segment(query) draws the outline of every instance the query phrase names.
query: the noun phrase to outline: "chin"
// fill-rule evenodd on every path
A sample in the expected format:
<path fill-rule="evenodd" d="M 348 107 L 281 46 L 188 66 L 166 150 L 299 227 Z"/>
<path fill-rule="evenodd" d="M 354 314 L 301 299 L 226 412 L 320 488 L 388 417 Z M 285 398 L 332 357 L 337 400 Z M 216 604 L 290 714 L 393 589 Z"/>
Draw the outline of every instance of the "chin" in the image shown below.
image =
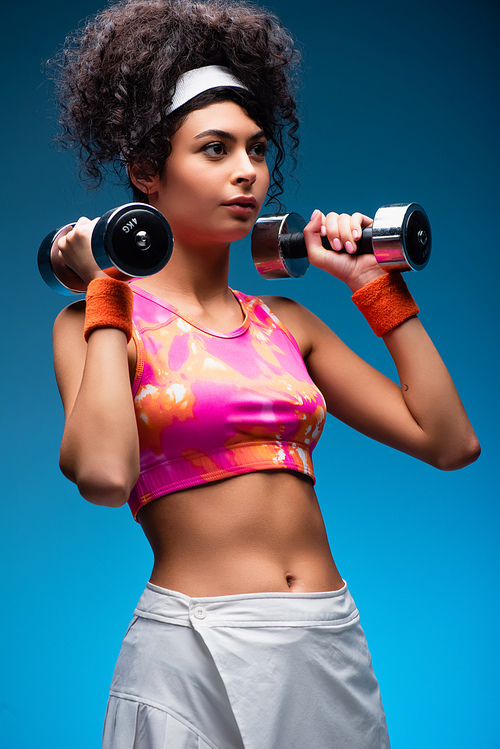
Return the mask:
<path fill-rule="evenodd" d="M 249 235 L 253 229 L 254 221 L 250 225 L 242 226 L 239 230 L 232 233 L 232 237 L 231 241 L 237 241 L 243 239 Z"/>

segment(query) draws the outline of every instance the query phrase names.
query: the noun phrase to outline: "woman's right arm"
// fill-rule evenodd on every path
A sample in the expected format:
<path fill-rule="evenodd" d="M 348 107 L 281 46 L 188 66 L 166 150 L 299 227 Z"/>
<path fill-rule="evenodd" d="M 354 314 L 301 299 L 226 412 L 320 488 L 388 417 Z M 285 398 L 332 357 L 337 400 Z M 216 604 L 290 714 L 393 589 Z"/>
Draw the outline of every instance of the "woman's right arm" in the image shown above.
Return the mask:
<path fill-rule="evenodd" d="M 129 371 L 129 361 L 126 334 L 117 328 L 98 328 L 90 336 L 87 344 L 84 339 L 85 303 L 79 302 L 64 309 L 56 319 L 53 336 L 55 373 L 65 413 L 65 424 L 60 453 L 60 467 L 65 476 L 75 483 L 83 497 L 92 503 L 114 507 L 124 505 L 139 475 L 139 444 Z M 77 271 L 82 272 L 73 261 L 70 267 Z M 67 250 L 63 255 L 67 262 L 71 255 Z M 91 273 L 99 275 L 100 271 L 94 269 Z"/>

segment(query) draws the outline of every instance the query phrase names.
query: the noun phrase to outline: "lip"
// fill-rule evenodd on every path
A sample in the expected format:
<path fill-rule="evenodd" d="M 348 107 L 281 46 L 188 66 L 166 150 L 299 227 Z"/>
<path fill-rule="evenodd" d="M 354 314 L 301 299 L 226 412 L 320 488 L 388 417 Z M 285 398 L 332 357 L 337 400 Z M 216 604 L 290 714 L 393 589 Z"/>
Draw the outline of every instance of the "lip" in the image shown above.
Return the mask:
<path fill-rule="evenodd" d="M 237 196 L 223 203 L 223 205 L 231 207 L 240 207 L 245 209 L 254 209 L 257 205 L 257 200 L 252 196 Z"/>

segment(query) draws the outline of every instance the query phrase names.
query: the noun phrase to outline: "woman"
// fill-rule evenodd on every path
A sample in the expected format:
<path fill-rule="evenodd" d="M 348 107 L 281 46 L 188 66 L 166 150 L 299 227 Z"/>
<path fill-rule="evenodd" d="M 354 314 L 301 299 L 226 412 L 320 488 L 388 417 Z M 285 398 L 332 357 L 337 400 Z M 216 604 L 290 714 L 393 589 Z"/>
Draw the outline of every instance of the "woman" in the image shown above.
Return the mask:
<path fill-rule="evenodd" d="M 60 460 L 62 470 L 88 501 L 109 506 L 130 505 L 154 551 L 154 569 L 123 643 L 112 684 L 104 734 L 104 747 L 212 747 L 225 748 L 346 747 L 372 749 L 389 746 L 384 714 L 357 610 L 335 565 L 315 494 L 311 452 L 321 433 L 326 410 L 365 434 L 445 470 L 460 468 L 478 457 L 479 445 L 445 367 L 417 317 L 418 310 L 398 274 L 386 274 L 371 256 L 354 254 L 362 229 L 372 222 L 367 216 L 314 212 L 304 232 L 310 261 L 350 286 L 354 300 L 386 344 L 399 372 L 401 388 L 351 352 L 323 322 L 292 300 L 275 297 L 260 300 L 228 289 L 229 244 L 249 233 L 266 198 L 280 194 L 286 142 L 296 145 L 297 117 L 289 80 L 296 58 L 290 37 L 273 16 L 245 3 L 130 0 L 113 6 L 96 17 L 68 47 L 61 78 L 62 121 L 69 139 L 80 146 L 88 173 L 97 178 L 109 164 L 124 164 L 136 198 L 149 203 L 166 215 L 174 235 L 174 253 L 164 271 L 128 285 L 105 276 L 94 262 L 89 244 L 94 222 L 84 218 L 58 243 L 62 259 L 88 284 L 87 300 L 64 309 L 54 327 L 54 363 L 66 417 Z M 270 187 L 266 151 L 275 153 Z M 324 251 L 320 237 L 327 236 L 335 252 Z"/>

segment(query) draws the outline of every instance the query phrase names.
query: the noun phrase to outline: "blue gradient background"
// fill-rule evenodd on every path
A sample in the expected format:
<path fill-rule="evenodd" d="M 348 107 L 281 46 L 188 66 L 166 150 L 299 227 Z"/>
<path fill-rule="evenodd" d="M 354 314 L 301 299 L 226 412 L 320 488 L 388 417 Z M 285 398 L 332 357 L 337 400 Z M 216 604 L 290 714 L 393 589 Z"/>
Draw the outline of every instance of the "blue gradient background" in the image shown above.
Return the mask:
<path fill-rule="evenodd" d="M 372 214 L 381 203 L 415 201 L 425 206 L 433 227 L 433 255 L 426 271 L 406 278 L 421 308 L 421 317 L 448 365 L 484 448 L 479 462 L 457 473 L 443 473 L 370 441 L 331 419 L 317 451 L 318 491 L 336 561 L 358 604 L 382 691 L 394 749 L 499 747 L 498 526 L 498 239 L 498 40 L 500 8 L 497 2 L 321 2 L 309 4 L 278 0 L 269 4 L 296 34 L 304 48 L 301 162 L 284 198 L 288 208 L 308 216 L 315 207 Z M 99 7 L 93 0 L 39 4 L 31 1 L 7 6 L 2 17 L 1 123 L 3 308 L 3 514 L 0 545 L 2 618 L 1 622 L 0 743 L 8 749 L 86 749 L 98 747 L 108 688 L 120 641 L 153 564 L 150 549 L 127 509 L 113 510 L 91 506 L 59 472 L 57 462 L 63 419 L 51 363 L 51 321 L 67 302 L 44 286 L 35 267 L 38 244 L 49 229 L 83 215 L 94 217 L 129 197 L 113 185 L 93 194 L 80 185 L 73 156 L 54 150 L 55 113 L 41 63 L 61 43 L 66 32 Z M 382 343 L 373 336 L 342 285 L 313 268 L 301 281 L 264 282 L 255 274 L 247 240 L 235 245 L 232 285 L 249 292 L 289 294 L 322 316 L 359 354 L 391 376 L 395 372 Z"/>

